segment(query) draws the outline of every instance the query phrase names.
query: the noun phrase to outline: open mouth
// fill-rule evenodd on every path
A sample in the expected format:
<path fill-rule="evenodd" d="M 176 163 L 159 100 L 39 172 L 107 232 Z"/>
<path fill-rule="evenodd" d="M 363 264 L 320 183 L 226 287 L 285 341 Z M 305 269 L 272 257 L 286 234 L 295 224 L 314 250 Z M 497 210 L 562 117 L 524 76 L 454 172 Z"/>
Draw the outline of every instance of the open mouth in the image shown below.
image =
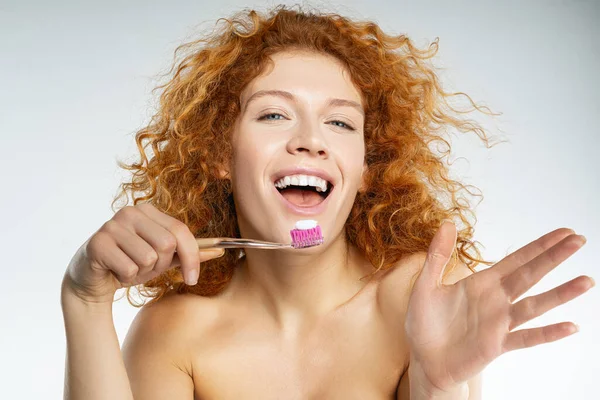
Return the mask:
<path fill-rule="evenodd" d="M 276 188 L 286 200 L 295 205 L 302 207 L 310 207 L 315 206 L 323 202 L 328 197 L 332 190 L 332 186 L 328 183 L 327 191 L 323 192 L 319 191 L 314 187 L 310 186 L 301 186 L 291 185 L 285 188 Z"/>

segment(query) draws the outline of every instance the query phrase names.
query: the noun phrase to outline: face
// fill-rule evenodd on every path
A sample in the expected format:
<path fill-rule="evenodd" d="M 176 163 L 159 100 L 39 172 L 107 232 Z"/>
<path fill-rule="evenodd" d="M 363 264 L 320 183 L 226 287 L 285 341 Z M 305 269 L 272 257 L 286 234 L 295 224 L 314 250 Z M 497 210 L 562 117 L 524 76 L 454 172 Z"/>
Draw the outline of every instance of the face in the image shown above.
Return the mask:
<path fill-rule="evenodd" d="M 233 158 L 230 174 L 240 230 L 243 237 L 286 243 L 291 243 L 290 231 L 298 220 L 309 219 L 318 221 L 325 239 L 324 245 L 300 250 L 306 252 L 320 251 L 333 241 L 343 238 L 343 228 L 361 184 L 364 170 L 364 110 L 359 90 L 351 83 L 347 71 L 332 57 L 317 54 L 282 52 L 273 56 L 274 66 L 248 84 L 240 98 L 241 110 L 232 136 Z"/>

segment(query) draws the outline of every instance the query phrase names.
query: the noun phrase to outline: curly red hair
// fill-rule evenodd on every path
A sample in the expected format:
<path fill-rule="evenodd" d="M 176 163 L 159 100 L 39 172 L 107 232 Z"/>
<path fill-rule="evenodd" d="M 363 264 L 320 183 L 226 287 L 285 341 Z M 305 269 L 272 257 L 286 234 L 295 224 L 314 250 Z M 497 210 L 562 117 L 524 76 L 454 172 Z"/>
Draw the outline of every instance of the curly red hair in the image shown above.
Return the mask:
<path fill-rule="evenodd" d="M 450 144 L 439 133 L 447 127 L 474 132 L 489 146 L 488 138 L 479 124 L 456 116 L 472 111 L 459 111 L 449 106 L 448 97 L 464 95 L 476 110 L 490 109 L 476 105 L 466 93 L 445 93 L 434 70 L 426 61 L 437 53 L 437 39 L 425 50 L 417 49 L 406 35 L 392 36 L 385 33 L 374 22 L 357 22 L 337 14 L 298 10 L 280 4 L 264 16 L 253 10 L 240 11 L 225 21 L 225 26 L 200 39 L 177 46 L 170 75 L 177 64 L 176 72 L 168 82 L 155 88 L 162 90 L 159 109 L 147 126 L 136 133 L 136 142 L 141 158 L 140 163 L 124 164 L 119 162 L 120 167 L 133 172 L 131 182 L 122 183 L 120 192 L 111 205 L 130 192 L 134 203 L 149 202 L 163 212 L 185 223 L 196 237 L 240 237 L 230 181 L 220 176 L 219 167 L 230 162 L 232 152 L 230 139 L 234 123 L 240 111 L 239 95 L 247 84 L 264 71 L 272 55 L 278 52 L 298 50 L 330 55 L 343 63 L 362 96 L 366 112 L 364 130 L 367 170 L 365 177 L 366 191 L 358 194 L 345 227 L 347 241 L 361 250 L 374 267 L 373 273 L 389 268 L 406 255 L 426 250 L 443 219 L 452 219 L 457 225 L 457 244 L 447 274 L 458 258 L 472 270 L 480 263 L 493 265 L 483 259 L 472 240 L 473 230 L 467 216 L 474 216 L 466 199 L 457 195 L 463 190 L 477 197 L 461 183 L 450 179 L 442 157 L 450 154 Z M 188 287 L 183 281 L 180 269 L 174 268 L 138 287 L 141 294 L 155 301 L 169 291 L 186 292 L 209 296 L 220 292 L 232 277 L 235 262 L 243 255 L 242 250 L 228 250 L 223 257 L 203 263 L 198 285 Z M 428 146 L 435 141 L 446 147 L 437 157 Z M 176 63 L 179 50 L 188 50 L 183 59 Z M 127 298 L 135 306 L 142 306 L 133 302 L 128 287 Z M 148 144 L 152 147 L 153 155 L 145 154 Z"/>

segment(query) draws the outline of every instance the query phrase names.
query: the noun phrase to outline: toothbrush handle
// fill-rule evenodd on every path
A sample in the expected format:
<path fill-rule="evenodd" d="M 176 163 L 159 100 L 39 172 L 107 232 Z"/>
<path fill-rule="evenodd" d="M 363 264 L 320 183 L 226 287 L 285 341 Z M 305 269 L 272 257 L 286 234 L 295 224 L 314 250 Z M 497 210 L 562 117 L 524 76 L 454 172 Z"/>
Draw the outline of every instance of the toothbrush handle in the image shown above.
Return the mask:
<path fill-rule="evenodd" d="M 222 248 L 255 248 L 270 249 L 293 248 L 292 244 L 287 244 L 268 242 L 249 239 L 233 238 L 195 238 L 199 249 Z"/>
<path fill-rule="evenodd" d="M 219 246 L 220 240 L 221 239 L 217 238 L 196 238 L 196 240 L 199 249 L 200 249 L 222 248 Z"/>

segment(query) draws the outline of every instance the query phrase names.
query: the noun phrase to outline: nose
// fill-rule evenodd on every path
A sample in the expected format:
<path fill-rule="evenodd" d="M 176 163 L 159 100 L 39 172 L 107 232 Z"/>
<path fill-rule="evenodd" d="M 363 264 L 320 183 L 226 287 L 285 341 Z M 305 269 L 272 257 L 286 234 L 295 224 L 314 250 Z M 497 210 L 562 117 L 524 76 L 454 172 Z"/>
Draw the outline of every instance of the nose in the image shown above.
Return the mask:
<path fill-rule="evenodd" d="M 308 128 L 305 127 L 299 128 L 298 132 L 289 140 L 286 147 L 288 152 L 293 155 L 305 152 L 312 156 L 327 159 L 329 156 L 329 149 L 321 132 L 316 127 L 310 127 Z"/>

